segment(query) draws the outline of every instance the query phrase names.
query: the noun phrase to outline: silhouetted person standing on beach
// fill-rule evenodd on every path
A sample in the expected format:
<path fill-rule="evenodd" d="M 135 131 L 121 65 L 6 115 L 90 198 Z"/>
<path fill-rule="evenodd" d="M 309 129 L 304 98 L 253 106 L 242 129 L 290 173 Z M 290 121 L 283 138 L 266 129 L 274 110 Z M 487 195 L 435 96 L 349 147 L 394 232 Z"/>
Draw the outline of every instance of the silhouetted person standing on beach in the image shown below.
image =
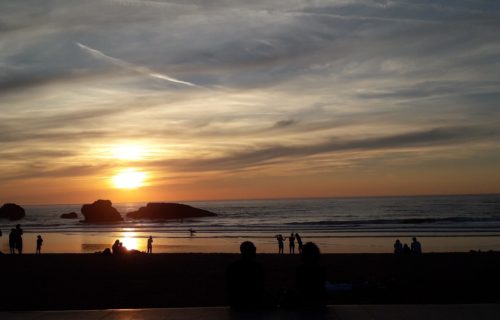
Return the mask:
<path fill-rule="evenodd" d="M 256 257 L 256 248 L 253 243 L 249 241 L 245 241 L 240 246 L 241 258 L 229 265 L 226 271 L 226 277 L 229 303 L 232 308 L 249 309 L 261 308 L 265 306 L 265 299 L 263 298 L 264 288 L 264 272 L 260 264 L 255 261 Z"/>
<path fill-rule="evenodd" d="M 421 254 L 422 252 L 422 250 L 421 245 L 419 241 L 417 241 L 416 237 L 413 237 L 411 245 L 411 252 L 415 254 Z"/>
<path fill-rule="evenodd" d="M 284 252 L 284 239 L 282 235 L 280 234 L 276 236 L 276 238 L 278 242 L 279 254 L 283 254 Z"/>
<path fill-rule="evenodd" d="M 39 235 L 37 236 L 36 247 L 36 253 L 34 254 L 41 254 L 41 248 L 43 243 L 43 239 L 42 239 L 41 235 Z"/>
<path fill-rule="evenodd" d="M 306 308 L 321 308 L 326 306 L 326 292 L 325 288 L 326 278 L 326 271 L 320 264 L 320 251 L 317 245 L 311 242 L 307 242 L 303 247 L 301 258 L 301 264 L 298 266 L 296 274 L 296 281 L 299 301 L 299 306 Z"/>
<path fill-rule="evenodd" d="M 151 235 L 148 239 L 147 244 L 147 252 L 148 254 L 152 254 L 152 247 L 153 239 Z"/>
<path fill-rule="evenodd" d="M 290 254 L 294 254 L 295 244 L 295 238 L 293 233 L 291 233 L 289 239 L 288 237 L 289 243 Z"/>
<path fill-rule="evenodd" d="M 15 245 L 17 250 L 19 254 L 22 254 L 23 248 L 23 241 L 22 239 L 23 231 L 19 223 L 16 225 L 15 234 Z"/>
<path fill-rule="evenodd" d="M 295 233 L 295 237 L 297 241 L 298 247 L 298 253 L 300 254 L 302 253 L 303 245 L 302 240 L 299 234 L 297 233 Z"/>
<path fill-rule="evenodd" d="M 9 234 L 9 244 L 10 252 L 11 254 L 15 254 L 16 246 L 16 229 L 12 228 Z"/>
<path fill-rule="evenodd" d="M 403 253 L 403 246 L 400 241 L 401 240 L 397 239 L 394 244 L 394 252 L 395 254 L 399 254 Z"/>

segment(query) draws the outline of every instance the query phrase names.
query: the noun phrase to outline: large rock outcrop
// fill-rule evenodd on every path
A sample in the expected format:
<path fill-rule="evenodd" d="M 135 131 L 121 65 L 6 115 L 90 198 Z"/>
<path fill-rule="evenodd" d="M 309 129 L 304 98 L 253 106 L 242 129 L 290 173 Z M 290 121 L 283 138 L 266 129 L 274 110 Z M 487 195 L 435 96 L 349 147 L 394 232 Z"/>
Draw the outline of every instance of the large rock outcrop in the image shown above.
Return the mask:
<path fill-rule="evenodd" d="M 81 209 L 81 213 L 83 214 L 84 218 L 83 222 L 92 223 L 103 223 L 116 222 L 123 221 L 123 219 L 118 211 L 112 206 L 112 202 L 109 200 L 98 200 L 91 204 L 84 204 Z"/>
<path fill-rule="evenodd" d="M 148 203 L 146 207 L 142 207 L 138 210 L 133 212 L 129 212 L 127 216 L 134 219 L 181 219 L 188 218 L 203 217 L 216 216 L 216 214 L 212 212 L 205 210 L 193 207 L 188 205 L 175 203 Z"/>
<path fill-rule="evenodd" d="M 20 206 L 16 204 L 12 203 L 7 203 L 0 207 L 0 218 L 7 219 L 12 220 L 10 221 L 19 220 L 25 217 L 25 209 Z"/>

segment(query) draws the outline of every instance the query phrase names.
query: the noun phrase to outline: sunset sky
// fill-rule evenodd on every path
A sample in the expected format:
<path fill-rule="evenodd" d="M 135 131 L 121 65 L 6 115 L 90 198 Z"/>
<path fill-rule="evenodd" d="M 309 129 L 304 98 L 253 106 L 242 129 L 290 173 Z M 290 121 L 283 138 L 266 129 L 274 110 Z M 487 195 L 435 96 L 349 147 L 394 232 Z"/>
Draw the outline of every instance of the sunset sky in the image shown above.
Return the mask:
<path fill-rule="evenodd" d="M 382 1 L 224 1 L 220 0 L 176 1 L 101 0 L 97 1 L 22 1 L 0 0 L 0 203 L 81 203 L 103 198 L 112 202 L 338 196 L 486 193 L 500 192 L 500 2 L 483 0 Z"/>

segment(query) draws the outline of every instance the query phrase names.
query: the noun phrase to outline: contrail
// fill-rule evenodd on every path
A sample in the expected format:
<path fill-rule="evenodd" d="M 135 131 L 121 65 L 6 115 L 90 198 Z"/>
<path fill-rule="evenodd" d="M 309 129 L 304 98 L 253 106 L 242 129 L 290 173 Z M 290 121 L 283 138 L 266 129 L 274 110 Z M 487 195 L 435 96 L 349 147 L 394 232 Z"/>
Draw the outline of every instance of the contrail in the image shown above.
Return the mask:
<path fill-rule="evenodd" d="M 96 58 L 105 60 L 113 64 L 132 71 L 155 78 L 171 82 L 185 85 L 194 87 L 198 87 L 196 84 L 189 82 L 176 79 L 167 75 L 156 72 L 148 68 L 143 66 L 139 66 L 132 64 L 120 59 L 109 56 L 100 51 L 87 46 L 79 42 L 75 42 L 76 45 Z"/>

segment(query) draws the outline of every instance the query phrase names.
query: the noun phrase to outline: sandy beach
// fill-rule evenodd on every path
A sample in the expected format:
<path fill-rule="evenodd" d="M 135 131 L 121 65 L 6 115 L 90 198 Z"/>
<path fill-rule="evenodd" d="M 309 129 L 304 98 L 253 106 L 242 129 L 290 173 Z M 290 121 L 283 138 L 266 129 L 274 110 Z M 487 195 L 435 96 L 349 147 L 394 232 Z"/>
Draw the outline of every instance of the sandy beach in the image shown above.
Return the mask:
<path fill-rule="evenodd" d="M 0 264 L 3 278 L 0 293 L 0 309 L 5 310 L 46 310 L 119 308 L 227 306 L 224 274 L 228 264 L 239 257 L 234 254 L 165 254 L 118 256 L 107 256 L 95 254 L 47 254 L 38 256 L 32 255 L 0 255 Z M 432 253 L 419 256 L 395 256 L 391 254 L 326 254 L 322 256 L 322 264 L 327 268 L 327 279 L 338 291 L 330 293 L 328 303 L 333 304 L 472 303 L 483 303 L 500 302 L 499 253 Z M 299 255 L 258 254 L 257 259 L 262 264 L 267 276 L 266 282 L 269 293 L 278 300 L 283 291 L 294 287 L 295 268 L 300 261 Z"/>

